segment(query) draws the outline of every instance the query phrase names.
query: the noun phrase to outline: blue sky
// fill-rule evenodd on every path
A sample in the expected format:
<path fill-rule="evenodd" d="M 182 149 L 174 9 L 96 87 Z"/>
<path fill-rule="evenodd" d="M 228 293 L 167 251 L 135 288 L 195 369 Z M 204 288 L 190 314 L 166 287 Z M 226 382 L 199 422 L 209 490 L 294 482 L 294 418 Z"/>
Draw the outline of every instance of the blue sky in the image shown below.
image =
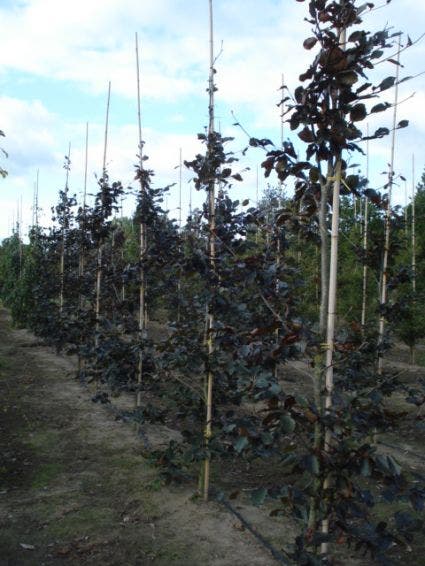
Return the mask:
<path fill-rule="evenodd" d="M 96 183 L 94 174 L 100 172 L 107 84 L 112 81 L 108 167 L 111 177 L 128 183 L 132 180 L 137 144 L 134 32 L 138 32 L 141 46 L 143 130 L 150 167 L 155 170 L 155 182 L 161 186 L 176 181 L 180 146 L 185 159 L 191 159 L 200 148 L 196 138 L 207 122 L 208 28 L 208 0 L 157 0 L 151 3 L 132 0 L 75 0 L 72 5 L 62 0 L 0 0 L 0 19 L 2 30 L 2 47 L 0 51 L 0 127 L 7 136 L 2 142 L 10 157 L 2 164 L 9 170 L 9 177 L 0 183 L 0 238 L 9 235 L 18 202 L 22 198 L 24 230 L 30 220 L 33 190 L 37 168 L 40 172 L 40 204 L 44 212 L 43 223 L 48 224 L 57 193 L 64 183 L 63 159 L 70 141 L 72 167 L 70 185 L 73 192 L 80 193 L 83 181 L 85 122 L 90 123 L 89 174 L 89 192 L 94 192 Z M 217 114 L 223 134 L 236 136 L 232 148 L 239 155 L 246 142 L 244 135 L 233 127 L 232 109 L 249 133 L 257 137 L 269 137 L 279 143 L 280 125 L 277 103 L 282 72 L 292 90 L 298 83 L 298 77 L 315 54 L 302 49 L 302 40 L 309 35 L 309 25 L 304 21 L 308 4 L 292 0 L 214 0 L 216 50 L 224 49 L 217 63 Z M 410 189 L 411 154 L 415 151 L 418 176 L 424 167 L 423 143 L 425 132 L 425 80 L 423 76 L 402 85 L 400 100 L 416 92 L 414 97 L 399 106 L 399 119 L 410 119 L 411 127 L 398 133 L 395 169 L 407 177 Z M 425 6 L 422 0 L 394 0 L 386 7 L 365 17 L 365 27 L 375 31 L 387 24 L 408 33 L 414 39 L 423 32 Z M 243 185 L 234 189 L 235 198 L 256 198 L 256 168 L 264 155 L 254 150 L 236 166 L 241 169 L 249 166 Z M 384 182 L 382 171 L 386 169 L 390 153 L 389 140 L 371 143 L 371 182 L 376 188 Z M 425 44 L 425 39 L 403 55 L 403 76 L 425 72 Z M 188 209 L 190 172 L 183 172 L 183 213 Z M 405 202 L 404 186 L 394 188 L 395 202 Z M 171 211 L 178 205 L 176 187 L 167 200 Z M 387 64 L 378 69 L 382 76 L 395 74 L 394 66 Z M 391 116 L 379 116 L 379 125 L 390 126 Z M 194 204 L 200 203 L 202 195 L 194 194 Z M 388 91 L 385 100 L 392 101 L 393 91 Z M 132 203 L 128 200 L 125 211 L 130 212 Z M 260 177 L 260 190 L 266 185 Z"/>

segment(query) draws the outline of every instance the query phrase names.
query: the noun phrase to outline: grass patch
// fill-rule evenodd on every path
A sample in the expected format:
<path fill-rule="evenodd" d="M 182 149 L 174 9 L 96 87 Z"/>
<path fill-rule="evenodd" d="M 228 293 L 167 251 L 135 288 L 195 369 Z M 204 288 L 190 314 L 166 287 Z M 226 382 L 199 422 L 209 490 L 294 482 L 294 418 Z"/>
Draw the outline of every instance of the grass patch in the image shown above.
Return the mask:
<path fill-rule="evenodd" d="M 110 463 L 111 467 L 116 468 L 119 470 L 124 470 L 129 471 L 137 469 L 145 466 L 145 462 L 142 456 L 136 455 L 126 454 L 124 453 L 117 456 L 112 457 Z"/>
<path fill-rule="evenodd" d="M 60 538 L 65 539 L 78 536 L 86 536 L 103 530 L 107 530 L 110 526 L 117 522 L 114 516 L 114 511 L 106 507 L 97 507 L 92 506 L 82 508 L 75 512 L 71 513 L 49 525 L 49 531 L 51 535 Z"/>
<path fill-rule="evenodd" d="M 55 462 L 44 464 L 35 470 L 32 481 L 31 486 L 36 489 L 46 487 L 54 480 L 63 472 L 63 467 L 61 463 Z"/>
<path fill-rule="evenodd" d="M 37 450 L 44 450 L 49 453 L 54 449 L 54 453 L 57 453 L 57 448 L 60 444 L 61 432 L 52 430 L 44 430 L 40 431 L 37 431 L 31 434 L 27 440 L 27 444 L 33 449 Z"/>
<path fill-rule="evenodd" d="M 416 350 L 415 357 L 416 364 L 422 367 L 425 367 L 425 351 L 421 350 Z"/>

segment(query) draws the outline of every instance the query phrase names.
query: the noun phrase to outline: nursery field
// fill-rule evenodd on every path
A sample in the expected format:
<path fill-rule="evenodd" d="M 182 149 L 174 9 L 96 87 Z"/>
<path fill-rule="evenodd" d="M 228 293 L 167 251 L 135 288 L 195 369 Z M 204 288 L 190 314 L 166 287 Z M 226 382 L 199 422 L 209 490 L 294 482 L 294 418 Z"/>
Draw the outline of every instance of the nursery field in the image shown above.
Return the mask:
<path fill-rule="evenodd" d="M 143 455 L 143 444 L 133 428 L 116 419 L 101 406 L 93 404 L 89 392 L 72 379 L 75 369 L 73 362 L 68 358 L 56 355 L 51 349 L 42 345 L 26 330 L 12 330 L 6 312 L 2 310 L 0 319 L 1 353 L 0 472 L 0 562 L 1 566 L 56 564 L 91 564 L 120 565 L 124 564 L 239 565 L 268 565 L 271 560 L 267 550 L 263 549 L 238 520 L 217 502 L 208 506 L 193 500 L 194 486 L 160 489 L 161 483 L 156 469 L 150 465 Z"/>
<path fill-rule="evenodd" d="M 93 403 L 91 390 L 75 381 L 76 361 L 69 357 L 59 355 L 26 330 L 13 328 L 7 310 L 0 311 L 0 391 L 3 402 L 0 417 L 0 560 L 1 566 L 56 564 L 151 564 L 212 565 L 265 565 L 282 563 L 246 527 L 239 517 L 214 500 L 206 504 L 196 497 L 196 485 L 188 481 L 178 487 L 164 484 L 157 470 L 149 460 L 149 450 L 165 444 L 178 433 L 171 428 L 145 425 L 143 439 L 132 424 L 116 416 L 125 414 L 131 404 L 131 397 L 121 396 L 114 400 L 114 411 L 107 405 Z M 234 510 L 278 550 L 292 541 L 294 527 L 288 513 L 286 518 L 270 516 L 270 508 L 254 507 L 242 488 L 265 477 L 271 482 L 279 471 L 266 464 L 249 469 L 240 463 L 224 472 L 220 464 L 213 472 L 214 483 L 228 495 L 238 491 L 231 503 Z M 423 433 L 416 436 L 398 431 L 381 439 L 392 446 L 381 447 L 413 470 L 425 470 Z M 295 390 L 307 389 L 306 364 L 296 363 L 282 369 L 281 381 Z M 425 376 L 425 368 L 400 361 L 407 353 L 401 349 L 394 353 L 394 361 L 389 361 L 409 380 Z M 408 551 L 408 564 L 422 564 L 424 543 L 418 540 Z M 344 551 L 335 564 L 365 565 L 370 563 Z M 396 563 L 406 563 L 406 555 L 392 557 Z M 406 409 L 394 400 L 391 408 Z"/>
<path fill-rule="evenodd" d="M 64 163 L 64 181 L 48 227 L 39 224 L 37 182 L 34 188 L 33 222 L 25 240 L 19 218 L 11 236 L 0 244 L 0 297 L 1 301 L 0 388 L 5 401 L 1 409 L 1 560 L 6 564 L 123 564 L 246 565 L 278 563 L 305 566 L 423 564 L 425 492 L 424 432 L 425 428 L 425 171 L 418 179 L 412 155 L 409 203 L 407 178 L 394 169 L 398 132 L 410 126 L 400 115 L 399 85 L 416 77 L 404 74 L 403 56 L 422 41 L 387 26 L 371 32 L 366 25 L 375 4 L 350 0 L 305 2 L 309 35 L 299 47 L 313 55 L 296 88 L 281 82 L 281 141 L 252 137 L 238 120 L 232 125 L 247 137 L 245 149 L 232 150 L 233 139 L 217 131 L 216 98 L 219 94 L 219 53 L 215 54 L 213 0 L 209 0 L 208 124 L 197 137 L 201 151 L 176 167 L 179 195 L 178 219 L 166 208 L 170 186 L 161 186 L 148 166 L 149 140 L 143 139 L 139 39 L 135 36 L 138 147 L 130 187 L 110 177 L 108 146 L 111 81 L 107 90 L 103 160 L 94 195 L 87 186 L 89 123 L 85 129 L 85 171 L 81 203 L 71 187 L 71 142 Z M 247 152 L 269 186 L 256 200 L 232 197 L 233 186 L 243 187 Z M 371 187 L 369 143 L 383 144 L 387 138 L 390 159 L 382 186 Z M 182 191 L 193 189 L 204 195 L 204 203 L 182 219 Z M 396 207 L 392 201 L 393 188 L 404 182 L 407 204 Z M 125 217 L 122 200 L 129 198 L 135 209 Z M 191 176 L 190 189 L 182 184 L 183 166 Z"/>

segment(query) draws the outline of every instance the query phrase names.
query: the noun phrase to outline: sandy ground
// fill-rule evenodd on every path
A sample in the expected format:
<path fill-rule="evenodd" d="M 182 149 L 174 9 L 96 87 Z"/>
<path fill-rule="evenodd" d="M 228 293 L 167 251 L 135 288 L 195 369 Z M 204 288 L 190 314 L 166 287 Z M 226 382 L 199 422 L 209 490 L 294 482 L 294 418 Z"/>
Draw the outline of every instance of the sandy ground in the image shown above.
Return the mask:
<path fill-rule="evenodd" d="M 74 367 L 72 360 L 58 355 L 42 345 L 28 331 L 12 329 L 6 311 L 0 311 L 0 396 L 2 400 L 0 411 L 0 566 L 75 564 L 134 566 L 156 565 L 269 566 L 277 563 L 235 517 L 216 502 L 205 504 L 193 500 L 193 490 L 161 485 L 156 472 L 143 457 L 141 443 L 132 427 L 114 419 L 104 408 L 91 402 L 90 392 L 85 390 L 73 379 Z"/>
<path fill-rule="evenodd" d="M 92 393 L 75 381 L 76 360 L 59 355 L 41 343 L 27 330 L 13 329 L 5 309 L 0 312 L 0 566 L 41 566 L 50 564 L 120 566 L 176 565 L 193 566 L 271 566 L 278 563 L 234 515 L 216 502 L 205 504 L 194 498 L 195 486 L 172 487 L 162 485 L 156 469 L 147 461 L 144 445 L 133 426 L 115 418 L 112 412 L 91 401 Z M 247 519 L 279 550 L 294 540 L 296 531 L 292 520 L 269 517 L 269 510 L 256 508 L 239 497 L 233 505 Z M 424 460 L 405 453 L 405 449 L 423 455 L 423 434 L 412 435 L 410 428 L 389 434 L 384 439 L 397 448 L 382 447 L 382 451 L 392 453 L 408 470 L 424 472 Z M 282 377 L 286 387 L 305 392 L 311 387 L 308 365 L 300 361 L 285 365 Z M 423 565 L 424 541 L 418 541 L 411 552 L 399 551 L 393 557 L 395 564 Z M 144 431 L 151 445 L 158 447 L 178 433 L 166 427 L 146 424 Z M 424 368 L 408 366 L 400 353 L 387 363 L 413 381 L 425 374 Z M 367 566 L 374 562 L 362 560 L 350 550 L 340 548 L 334 564 L 356 566 Z M 133 401 L 130 395 L 113 400 L 121 410 L 131 408 Z M 391 400 L 392 408 L 406 409 L 402 398 Z M 229 476 L 232 489 L 237 484 L 240 469 Z M 213 470 L 213 476 L 220 476 L 220 470 Z"/>

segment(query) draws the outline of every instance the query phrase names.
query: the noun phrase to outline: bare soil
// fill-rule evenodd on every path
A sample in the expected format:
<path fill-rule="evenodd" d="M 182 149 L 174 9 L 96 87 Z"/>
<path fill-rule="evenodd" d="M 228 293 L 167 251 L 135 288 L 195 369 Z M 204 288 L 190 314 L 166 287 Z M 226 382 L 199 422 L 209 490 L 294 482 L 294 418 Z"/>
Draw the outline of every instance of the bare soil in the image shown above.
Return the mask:
<path fill-rule="evenodd" d="M 46 565 L 55 564 L 141 566 L 154 565 L 268 566 L 275 563 L 273 558 L 240 523 L 237 518 L 216 502 L 205 504 L 193 499 L 193 489 L 161 486 L 156 470 L 149 465 L 143 455 L 143 446 L 134 429 L 92 402 L 90 393 L 74 380 L 75 369 L 73 360 L 57 355 L 49 348 L 42 345 L 26 330 L 12 328 L 6 310 L 0 312 L 0 491 L 0 566 Z M 261 514 L 255 509 L 251 509 L 250 519 L 261 521 Z"/>
<path fill-rule="evenodd" d="M 271 566 L 278 563 L 237 518 L 216 501 L 205 504 L 194 497 L 196 486 L 164 486 L 146 457 L 144 443 L 133 426 L 118 419 L 104 405 L 92 403 L 92 392 L 75 380 L 76 360 L 59 355 L 41 343 L 29 331 L 13 328 L 5 310 L 0 310 L 0 481 L 0 566 L 84 565 L 121 566 L 178 565 L 193 566 Z M 228 493 L 239 490 L 238 498 L 231 504 L 279 551 L 293 542 L 297 529 L 290 517 L 270 517 L 271 504 L 260 508 L 254 507 L 245 493 L 261 479 L 276 478 L 282 473 L 267 462 L 257 464 L 256 469 L 245 469 L 243 462 L 235 462 L 224 469 L 213 467 L 213 483 Z M 406 467 L 414 471 L 425 472 L 424 460 L 405 453 L 407 449 L 423 455 L 423 434 L 411 434 L 418 414 L 401 399 L 391 399 L 391 410 L 410 411 L 410 425 L 404 430 L 398 430 L 381 439 L 394 447 L 383 446 L 381 450 L 391 453 Z M 284 366 L 281 377 L 286 389 L 304 393 L 311 389 L 311 368 L 300 360 Z M 155 449 L 181 435 L 169 421 L 164 425 L 143 424 L 144 436 Z M 425 374 L 424 368 L 405 364 L 403 350 L 387 360 L 387 367 L 402 372 L 406 379 L 413 381 Z M 400 549 L 392 556 L 396 564 L 422 565 L 425 543 L 419 540 L 411 549 Z M 340 548 L 333 563 L 360 566 L 372 564 L 370 559 L 362 560 L 351 551 Z M 113 400 L 120 411 L 133 408 L 131 396 L 125 394 Z"/>

